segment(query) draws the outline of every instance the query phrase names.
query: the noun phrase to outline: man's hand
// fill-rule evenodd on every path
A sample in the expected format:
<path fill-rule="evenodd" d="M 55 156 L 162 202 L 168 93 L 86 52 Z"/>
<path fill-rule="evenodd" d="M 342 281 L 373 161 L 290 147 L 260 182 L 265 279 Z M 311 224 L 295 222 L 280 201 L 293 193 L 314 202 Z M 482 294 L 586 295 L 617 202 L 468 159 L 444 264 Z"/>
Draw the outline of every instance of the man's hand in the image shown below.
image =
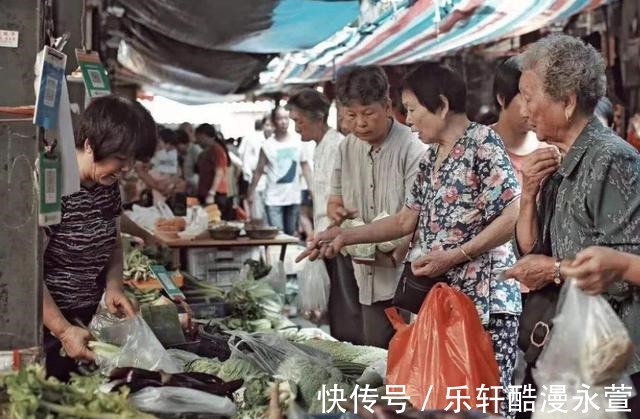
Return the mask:
<path fill-rule="evenodd" d="M 532 291 L 538 290 L 542 288 L 553 281 L 555 268 L 556 259 L 548 256 L 536 254 L 532 254 L 524 257 L 509 269 L 505 271 L 505 277 L 516 279 Z"/>
<path fill-rule="evenodd" d="M 87 362 L 95 361 L 95 354 L 89 349 L 87 345 L 89 341 L 93 340 L 91 333 L 85 329 L 77 326 L 69 325 L 57 338 L 59 339 L 66 354 L 69 358 Z"/>
<path fill-rule="evenodd" d="M 355 218 L 359 212 L 355 209 L 348 209 L 343 206 L 337 206 L 329 209 L 328 217 L 332 220 L 335 225 L 339 226 L 347 219 Z"/>
<path fill-rule="evenodd" d="M 319 259 L 330 258 L 335 258 L 344 245 L 344 240 L 341 234 L 342 231 L 339 227 L 333 226 L 322 232 L 316 233 L 312 239 L 308 242 L 307 247 L 295 260 L 297 263 L 307 258 L 312 261 Z"/>
<path fill-rule="evenodd" d="M 446 273 L 452 268 L 460 263 L 460 259 L 461 253 L 455 249 L 449 250 L 438 250 L 430 252 L 422 256 L 412 263 L 412 271 L 415 276 L 420 276 L 432 278 L 440 276 Z"/>
<path fill-rule="evenodd" d="M 108 285 L 105 294 L 105 302 L 110 313 L 114 315 L 120 313 L 124 314 L 128 317 L 135 317 L 138 308 L 127 298 L 122 289 L 121 286 L 113 285 Z"/>
<path fill-rule="evenodd" d="M 601 294 L 607 290 L 612 282 L 621 279 L 629 267 L 628 261 L 622 253 L 610 248 L 593 246 L 586 249 L 577 254 L 576 259 L 561 269 L 563 276 L 576 279 L 576 285 L 589 295 L 597 295 Z"/>
<path fill-rule="evenodd" d="M 530 154 L 524 159 L 522 167 L 523 183 L 522 188 L 523 194 L 531 198 L 535 198 L 539 192 L 541 184 L 546 178 L 552 174 L 559 168 L 562 158 L 559 150 L 555 147 L 548 147 L 539 149 Z"/>

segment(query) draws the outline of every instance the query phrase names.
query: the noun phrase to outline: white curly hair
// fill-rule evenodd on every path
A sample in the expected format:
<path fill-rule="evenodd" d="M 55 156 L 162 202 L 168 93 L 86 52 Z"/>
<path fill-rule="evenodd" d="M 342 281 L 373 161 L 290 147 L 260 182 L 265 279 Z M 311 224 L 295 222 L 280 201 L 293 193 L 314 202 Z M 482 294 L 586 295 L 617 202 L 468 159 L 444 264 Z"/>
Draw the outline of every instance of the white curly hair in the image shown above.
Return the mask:
<path fill-rule="evenodd" d="M 521 71 L 534 70 L 542 78 L 545 92 L 557 100 L 562 100 L 572 93 L 576 93 L 578 110 L 587 115 L 592 114 L 599 99 L 605 95 L 607 86 L 605 61 L 598 51 L 578 38 L 562 34 L 553 34 L 541 39 L 530 46 L 522 55 Z"/>

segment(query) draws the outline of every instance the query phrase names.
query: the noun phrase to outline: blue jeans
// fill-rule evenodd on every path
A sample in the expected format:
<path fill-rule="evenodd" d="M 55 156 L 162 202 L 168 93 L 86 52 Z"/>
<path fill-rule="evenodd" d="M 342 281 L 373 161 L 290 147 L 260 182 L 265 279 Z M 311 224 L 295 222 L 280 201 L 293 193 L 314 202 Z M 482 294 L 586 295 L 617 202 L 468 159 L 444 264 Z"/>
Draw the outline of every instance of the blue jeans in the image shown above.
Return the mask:
<path fill-rule="evenodd" d="M 286 234 L 291 235 L 296 235 L 300 210 L 299 205 L 290 205 L 288 206 L 267 206 L 268 220 L 271 226 L 277 227 Z"/>

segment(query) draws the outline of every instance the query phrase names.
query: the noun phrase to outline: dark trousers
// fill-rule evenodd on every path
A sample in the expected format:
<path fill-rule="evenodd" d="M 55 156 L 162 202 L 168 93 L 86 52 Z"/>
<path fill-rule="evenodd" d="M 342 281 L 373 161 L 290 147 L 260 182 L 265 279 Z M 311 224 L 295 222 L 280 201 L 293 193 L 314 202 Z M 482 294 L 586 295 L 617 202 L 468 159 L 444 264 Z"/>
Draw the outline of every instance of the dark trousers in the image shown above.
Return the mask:
<path fill-rule="evenodd" d="M 350 257 L 339 254 L 336 258 L 325 260 L 326 267 L 330 280 L 330 290 L 328 306 L 328 311 L 330 330 L 332 336 L 339 340 L 360 345 L 364 343 L 362 306 L 359 301 L 359 292 L 354 273 L 353 265 Z"/>
<path fill-rule="evenodd" d="M 62 345 L 60 341 L 52 335 L 50 331 L 45 327 L 43 332 L 43 343 L 45 359 L 45 365 L 47 376 L 51 376 L 55 377 L 59 380 L 65 382 L 69 380 L 71 373 L 78 373 L 79 364 L 74 360 L 61 354 Z M 88 325 L 96 311 L 97 306 L 72 310 L 61 310 L 63 315 L 71 324 L 76 325 L 80 324 L 89 326 Z"/>
<path fill-rule="evenodd" d="M 385 312 L 386 309 L 393 306 L 392 300 L 387 300 L 374 303 L 371 305 L 362 305 L 363 328 L 365 345 L 378 347 L 388 349 L 389 343 L 395 334 L 395 330 L 391 324 Z M 400 313 L 407 319 L 405 313 Z"/>

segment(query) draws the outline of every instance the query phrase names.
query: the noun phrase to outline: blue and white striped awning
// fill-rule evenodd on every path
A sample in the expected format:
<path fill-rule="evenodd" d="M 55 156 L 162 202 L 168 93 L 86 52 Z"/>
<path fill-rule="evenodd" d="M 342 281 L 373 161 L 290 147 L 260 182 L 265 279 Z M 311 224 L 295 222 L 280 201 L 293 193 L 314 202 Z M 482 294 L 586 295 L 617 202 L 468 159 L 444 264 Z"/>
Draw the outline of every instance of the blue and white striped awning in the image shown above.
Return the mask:
<path fill-rule="evenodd" d="M 382 17 L 372 26 L 358 29 L 347 28 L 309 50 L 289 54 L 270 63 L 270 72 L 260 79 L 262 84 L 277 86 L 288 84 L 309 83 L 332 79 L 337 68 L 348 65 L 397 65 L 430 60 L 460 49 L 524 34 L 570 17 L 578 13 L 596 8 L 613 0 L 418 0 L 404 5 L 400 10 Z"/>

